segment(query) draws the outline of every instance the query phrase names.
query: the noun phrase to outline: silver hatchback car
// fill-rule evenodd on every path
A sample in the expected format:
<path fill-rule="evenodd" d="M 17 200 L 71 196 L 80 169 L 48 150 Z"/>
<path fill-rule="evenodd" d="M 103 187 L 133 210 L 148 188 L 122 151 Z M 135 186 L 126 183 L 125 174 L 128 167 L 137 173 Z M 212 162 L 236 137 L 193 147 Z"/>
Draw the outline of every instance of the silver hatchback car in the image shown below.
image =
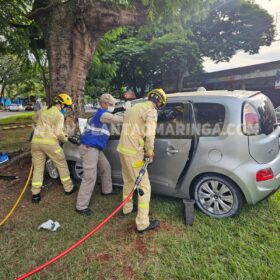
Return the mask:
<path fill-rule="evenodd" d="M 168 196 L 184 199 L 194 199 L 198 208 L 207 215 L 218 218 L 230 217 L 239 213 L 244 203 L 254 204 L 274 193 L 280 187 L 280 162 L 279 141 L 280 129 L 276 124 L 276 116 L 272 103 L 266 96 L 259 92 L 243 91 L 201 91 L 169 94 L 167 98 L 167 106 L 159 111 L 157 131 L 155 146 L 155 160 L 149 168 L 149 174 L 152 187 L 152 192 Z M 111 165 L 113 184 L 122 186 L 121 167 L 116 149 L 120 133 L 120 127 L 112 127 L 111 137 L 105 153 Z M 73 179 L 79 180 L 83 172 L 78 147 L 70 143 L 65 143 L 64 148 L 65 153 Z"/>

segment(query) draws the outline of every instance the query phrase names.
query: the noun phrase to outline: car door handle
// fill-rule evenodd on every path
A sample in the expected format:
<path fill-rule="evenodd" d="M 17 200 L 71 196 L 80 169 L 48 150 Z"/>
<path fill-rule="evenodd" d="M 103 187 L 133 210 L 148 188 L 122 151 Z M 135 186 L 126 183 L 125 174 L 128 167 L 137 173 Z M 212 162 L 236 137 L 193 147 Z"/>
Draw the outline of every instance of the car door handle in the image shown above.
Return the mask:
<path fill-rule="evenodd" d="M 174 154 L 179 152 L 179 151 L 173 148 L 167 148 L 166 151 L 167 153 Z"/>

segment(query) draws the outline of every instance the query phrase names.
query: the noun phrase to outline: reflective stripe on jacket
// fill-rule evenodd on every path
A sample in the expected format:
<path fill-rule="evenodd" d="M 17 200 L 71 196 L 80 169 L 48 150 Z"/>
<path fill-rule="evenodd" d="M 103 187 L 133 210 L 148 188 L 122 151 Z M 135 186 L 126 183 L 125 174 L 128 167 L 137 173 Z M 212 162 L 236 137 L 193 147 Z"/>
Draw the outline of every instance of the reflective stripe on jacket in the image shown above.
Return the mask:
<path fill-rule="evenodd" d="M 106 124 L 102 123 L 100 119 L 101 119 L 102 115 L 108 111 L 105 109 L 98 109 L 98 110 L 87 125 L 80 139 L 81 144 L 101 150 L 105 149 L 106 146 L 110 136 L 110 129 L 108 124 Z"/>
<path fill-rule="evenodd" d="M 36 112 L 33 116 L 33 120 L 35 123 L 35 128 L 32 140 L 31 142 L 37 144 L 41 144 L 54 145 L 58 143 L 58 141 L 64 142 L 68 141 L 63 130 L 64 124 L 64 117 L 56 106 L 52 106 L 50 109 L 44 108 Z"/>
<path fill-rule="evenodd" d="M 122 154 L 134 156 L 140 154 L 144 154 L 144 150 L 147 152 L 153 152 L 157 121 L 157 112 L 152 102 L 150 101 L 146 101 L 144 102 L 135 104 L 125 115 L 120 139 L 117 151 Z"/>

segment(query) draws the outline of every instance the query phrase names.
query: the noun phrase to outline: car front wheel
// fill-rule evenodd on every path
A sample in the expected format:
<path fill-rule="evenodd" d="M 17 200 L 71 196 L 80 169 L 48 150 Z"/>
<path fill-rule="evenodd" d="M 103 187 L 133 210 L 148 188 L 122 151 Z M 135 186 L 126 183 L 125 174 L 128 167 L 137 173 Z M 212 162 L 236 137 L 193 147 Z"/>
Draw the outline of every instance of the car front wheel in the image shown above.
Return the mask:
<path fill-rule="evenodd" d="M 58 171 L 55 166 L 52 160 L 51 159 L 47 159 L 46 164 L 46 168 L 47 174 L 48 174 L 50 178 L 55 180 L 59 178 L 59 174 Z"/>
<path fill-rule="evenodd" d="M 243 205 L 243 197 L 241 192 L 237 186 L 233 182 L 226 178 L 222 176 L 214 175 L 205 175 L 197 180 L 194 185 L 194 196 L 196 204 L 201 211 L 205 214 L 212 217 L 218 218 L 222 218 L 231 217 L 237 215 L 240 211 Z"/>
<path fill-rule="evenodd" d="M 77 182 L 81 182 L 82 179 L 83 169 L 82 165 L 75 161 L 67 161 L 68 163 L 68 165 L 70 173 L 72 179 Z"/>

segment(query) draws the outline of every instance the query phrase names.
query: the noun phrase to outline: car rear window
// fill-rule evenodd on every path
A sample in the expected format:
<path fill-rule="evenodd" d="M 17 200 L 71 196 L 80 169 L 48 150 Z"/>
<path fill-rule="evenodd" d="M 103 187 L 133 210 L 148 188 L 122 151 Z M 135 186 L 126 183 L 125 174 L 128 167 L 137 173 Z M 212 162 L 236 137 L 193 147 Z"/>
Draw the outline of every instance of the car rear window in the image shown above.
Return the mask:
<path fill-rule="evenodd" d="M 195 114 L 196 116 L 197 126 L 198 132 L 200 136 L 208 137 L 219 136 L 221 133 L 223 129 L 225 117 L 225 109 L 223 105 L 222 104 L 214 103 L 194 103 Z"/>
<path fill-rule="evenodd" d="M 277 127 L 275 125 L 277 122 L 276 116 L 273 105 L 269 98 L 262 94 L 258 94 L 251 98 L 250 97 L 250 102 L 257 110 L 259 114 L 260 128 L 260 134 L 270 135 Z"/>

